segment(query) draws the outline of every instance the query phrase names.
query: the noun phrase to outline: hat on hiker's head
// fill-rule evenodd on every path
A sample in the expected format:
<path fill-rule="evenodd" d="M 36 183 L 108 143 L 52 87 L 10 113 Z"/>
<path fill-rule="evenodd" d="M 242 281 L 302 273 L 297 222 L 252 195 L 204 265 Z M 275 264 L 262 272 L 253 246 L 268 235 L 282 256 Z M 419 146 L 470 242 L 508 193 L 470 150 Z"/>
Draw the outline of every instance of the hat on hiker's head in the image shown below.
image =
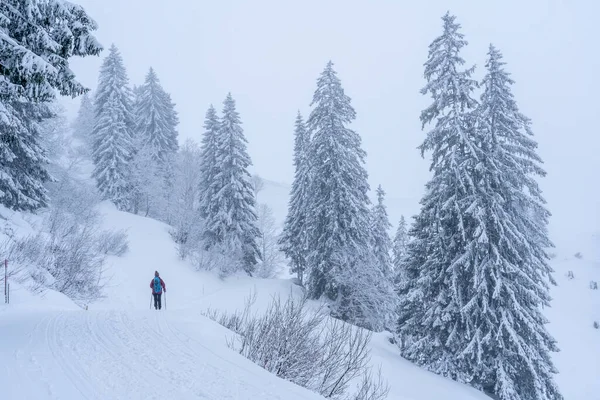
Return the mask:
<path fill-rule="evenodd" d="M 155 271 L 155 276 L 157 276 L 158 278 L 159 274 L 158 271 Z"/>

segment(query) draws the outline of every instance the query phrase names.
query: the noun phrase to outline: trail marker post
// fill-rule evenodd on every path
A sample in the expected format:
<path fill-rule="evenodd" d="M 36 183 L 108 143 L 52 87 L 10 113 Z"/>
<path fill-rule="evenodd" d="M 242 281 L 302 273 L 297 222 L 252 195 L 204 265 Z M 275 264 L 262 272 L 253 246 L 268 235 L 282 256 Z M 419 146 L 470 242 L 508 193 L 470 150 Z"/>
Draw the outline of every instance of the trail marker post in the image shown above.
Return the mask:
<path fill-rule="evenodd" d="M 8 283 L 7 271 L 8 265 L 8 261 L 5 259 L 4 263 L 5 269 L 4 285 L 5 303 L 8 304 L 9 302 Z"/>

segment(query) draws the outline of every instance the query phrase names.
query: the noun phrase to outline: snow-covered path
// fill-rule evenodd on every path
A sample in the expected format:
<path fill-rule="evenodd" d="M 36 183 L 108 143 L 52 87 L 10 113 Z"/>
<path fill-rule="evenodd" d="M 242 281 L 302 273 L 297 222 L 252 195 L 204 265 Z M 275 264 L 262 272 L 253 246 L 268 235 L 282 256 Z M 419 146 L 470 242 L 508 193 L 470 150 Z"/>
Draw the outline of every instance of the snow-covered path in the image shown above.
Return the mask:
<path fill-rule="evenodd" d="M 194 326 L 166 313 L 152 311 L 131 313 L 118 310 L 97 311 L 73 311 L 42 313 L 6 313 L 0 321 L 0 357 L 4 371 L 0 375 L 0 385 L 3 389 L 2 399 L 236 399 L 316 399 L 320 397 L 267 373 L 223 346 L 225 330 L 205 319 L 205 335 L 200 328 L 192 331 Z"/>
<path fill-rule="evenodd" d="M 274 294 L 288 295 L 299 290 L 288 280 L 256 279 L 245 276 L 233 276 L 222 282 L 213 273 L 195 271 L 189 264 L 180 260 L 166 225 L 151 219 L 120 212 L 104 202 L 101 206 L 106 227 L 127 230 L 130 250 L 123 257 L 111 258 L 106 274 L 110 279 L 105 291 L 106 298 L 89 306 L 89 310 L 83 310 L 60 293 L 49 291 L 40 296 L 15 287 L 9 308 L 0 303 L 0 400 L 87 399 L 117 400 L 148 399 L 175 400 L 197 399 L 316 400 L 323 397 L 277 377 L 228 348 L 226 342 L 234 333 L 201 315 L 206 308 L 233 311 L 243 308 L 245 298 L 252 292 L 257 293 L 256 310 L 264 309 Z M 395 347 L 383 333 L 372 338 L 373 367 L 381 366 L 384 377 L 391 385 L 388 400 L 427 400 L 443 398 L 449 400 L 483 400 L 488 398 L 480 392 L 423 370 L 400 358 Z M 150 310 L 150 282 L 155 270 L 159 270 L 167 285 L 168 309 L 160 311 Z"/>

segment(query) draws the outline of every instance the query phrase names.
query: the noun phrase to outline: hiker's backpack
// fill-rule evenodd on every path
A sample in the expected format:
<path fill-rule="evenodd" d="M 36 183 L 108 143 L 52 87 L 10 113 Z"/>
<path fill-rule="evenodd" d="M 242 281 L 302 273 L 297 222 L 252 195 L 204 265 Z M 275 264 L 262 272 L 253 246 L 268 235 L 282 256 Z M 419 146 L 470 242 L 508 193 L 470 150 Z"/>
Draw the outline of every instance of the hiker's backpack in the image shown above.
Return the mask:
<path fill-rule="evenodd" d="M 154 293 L 159 294 L 157 293 L 161 293 L 162 289 L 161 282 L 159 277 L 155 277 L 154 280 Z"/>

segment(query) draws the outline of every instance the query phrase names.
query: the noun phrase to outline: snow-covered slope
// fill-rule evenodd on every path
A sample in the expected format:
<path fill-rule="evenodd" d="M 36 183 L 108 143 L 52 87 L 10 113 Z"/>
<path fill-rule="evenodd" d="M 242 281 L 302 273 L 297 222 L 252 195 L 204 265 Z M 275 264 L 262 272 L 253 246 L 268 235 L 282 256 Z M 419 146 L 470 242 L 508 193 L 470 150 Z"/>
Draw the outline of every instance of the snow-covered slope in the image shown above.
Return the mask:
<path fill-rule="evenodd" d="M 193 270 L 189 264 L 178 259 L 175 245 L 170 238 L 168 226 L 151 219 L 120 212 L 107 202 L 100 205 L 106 227 L 128 230 L 130 251 L 123 257 L 111 259 L 106 273 L 111 279 L 106 289 L 106 298 L 84 310 L 59 293 L 47 292 L 43 295 L 33 295 L 14 283 L 10 308 L 0 304 L 0 387 L 4 388 L 2 399 L 149 399 L 316 399 L 320 396 L 275 377 L 227 347 L 226 338 L 234 334 L 202 316 L 202 311 L 209 307 L 232 311 L 242 307 L 245 299 L 252 291 L 258 294 L 257 308 L 264 307 L 273 294 L 299 293 L 299 288 L 286 279 L 265 280 L 236 275 L 223 281 L 212 274 Z M 548 311 L 551 331 L 558 340 L 562 351 L 554 357 L 559 371 L 558 382 L 567 400 L 598 398 L 600 391 L 600 331 L 593 328 L 593 320 L 600 320 L 600 291 L 589 289 L 590 281 L 600 281 L 599 236 L 571 237 L 572 246 L 562 245 L 554 261 L 558 286 L 553 289 L 553 308 Z M 383 375 L 390 383 L 389 399 L 416 400 L 446 399 L 450 400 L 489 399 L 477 391 L 425 371 L 402 359 L 385 334 L 376 334 L 371 344 L 373 366 L 381 366 Z M 288 187 L 268 183 L 258 199 L 274 207 L 279 222 L 283 219 Z M 150 281 L 156 269 L 167 284 L 166 309 L 159 313 L 150 309 Z M 30 223 L 16 214 L 11 214 L 22 230 Z M 574 272 L 575 279 L 566 278 L 569 270 Z"/>
<path fill-rule="evenodd" d="M 552 264 L 555 270 L 556 286 L 552 288 L 552 306 L 546 313 L 551 322 L 549 329 L 556 339 L 561 352 L 554 354 L 554 360 L 559 371 L 557 382 L 567 400 L 590 399 L 600 399 L 600 329 L 594 328 L 594 321 L 600 322 L 600 290 L 592 290 L 590 286 L 591 281 L 600 284 L 600 235 L 592 233 L 569 233 L 557 241 L 557 252 Z M 569 271 L 573 271 L 573 279 L 568 278 Z"/>
<path fill-rule="evenodd" d="M 551 236 L 556 246 L 555 256 L 551 262 L 554 269 L 557 286 L 552 286 L 551 293 L 553 298 L 552 307 L 546 310 L 546 314 L 550 321 L 549 330 L 558 342 L 561 352 L 553 354 L 554 361 L 559 372 L 556 379 L 566 400 L 592 399 L 600 399 L 600 329 L 594 329 L 594 321 L 600 322 L 600 290 L 591 290 L 590 282 L 596 282 L 600 285 L 600 232 L 567 232 L 555 229 Z M 386 201 L 390 218 L 395 227 L 402 214 L 410 221 L 410 217 L 418 211 L 414 207 L 419 203 L 414 199 L 391 198 Z M 276 185 L 266 180 L 261 199 L 274 209 L 284 210 L 287 198 L 281 195 L 281 184 Z M 422 390 L 421 385 L 397 383 L 404 378 L 400 374 L 390 379 L 393 383 L 393 393 L 408 398 L 419 398 L 412 390 Z M 390 354 L 378 359 L 385 365 L 390 359 L 398 363 L 406 361 L 399 359 L 392 349 Z M 375 341 L 373 352 L 376 360 L 380 351 L 376 343 L 384 343 Z M 403 374 L 406 369 L 417 368 L 408 364 L 401 369 Z M 443 392 L 438 392 L 432 399 L 443 398 Z M 574 279 L 568 279 L 568 271 L 573 271 Z M 402 390 L 397 390 L 398 386 L 403 386 Z"/>
<path fill-rule="evenodd" d="M 240 307 L 251 291 L 258 293 L 257 308 L 264 306 L 273 293 L 288 294 L 298 290 L 289 280 L 262 280 L 239 276 L 223 281 L 208 273 L 195 271 L 186 263 L 178 260 L 175 247 L 168 234 L 168 226 L 153 220 L 116 211 L 109 203 L 100 205 L 108 227 L 129 230 L 130 250 L 126 256 L 112 259 L 107 273 L 112 277 L 106 299 L 83 310 L 58 293 L 48 292 L 42 297 L 19 290 L 14 291 L 11 307 L 0 306 L 0 369 L 0 385 L 3 389 L 3 399 L 237 399 L 316 399 L 322 397 L 276 377 L 226 347 L 226 338 L 233 333 L 200 315 L 208 307 L 232 310 Z M 375 335 L 372 344 L 373 364 L 382 366 L 382 372 L 391 384 L 389 399 L 425 400 L 442 398 L 452 400 L 486 399 L 480 392 L 424 371 L 401 359 L 385 335 Z M 167 309 L 159 312 L 150 309 L 150 281 L 155 270 L 160 272 L 167 285 Z"/>

